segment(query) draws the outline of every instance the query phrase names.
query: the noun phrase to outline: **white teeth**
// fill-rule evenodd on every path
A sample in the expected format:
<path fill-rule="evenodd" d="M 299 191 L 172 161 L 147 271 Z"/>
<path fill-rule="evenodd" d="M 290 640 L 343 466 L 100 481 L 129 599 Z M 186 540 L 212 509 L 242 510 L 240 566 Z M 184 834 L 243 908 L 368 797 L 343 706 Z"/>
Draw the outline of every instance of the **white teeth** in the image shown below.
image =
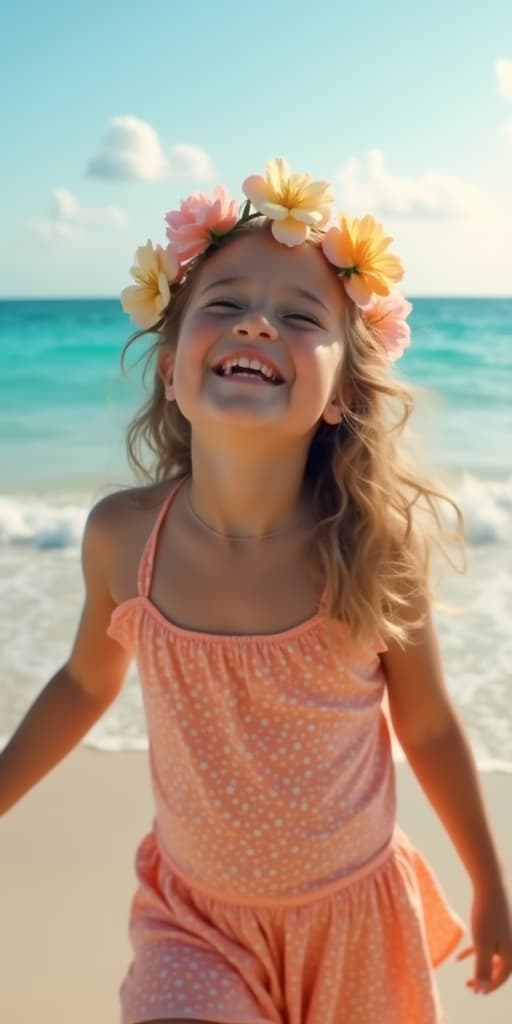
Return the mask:
<path fill-rule="evenodd" d="M 270 368 L 258 360 L 250 359 L 247 357 L 238 357 L 233 359 L 229 359 L 222 363 L 219 368 L 225 377 L 231 375 L 234 367 L 244 367 L 253 369 L 261 372 L 265 377 L 274 382 L 279 382 L 279 378 L 274 374 Z"/>

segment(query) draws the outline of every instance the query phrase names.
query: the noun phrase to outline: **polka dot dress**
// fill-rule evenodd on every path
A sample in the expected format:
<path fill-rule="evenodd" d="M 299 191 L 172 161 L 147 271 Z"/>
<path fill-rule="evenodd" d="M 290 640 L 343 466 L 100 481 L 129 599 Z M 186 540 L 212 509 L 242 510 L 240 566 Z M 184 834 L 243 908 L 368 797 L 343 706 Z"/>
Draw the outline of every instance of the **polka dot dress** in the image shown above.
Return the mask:
<path fill-rule="evenodd" d="M 323 610 L 296 627 L 274 634 L 245 636 L 202 633 L 178 627 L 161 614 L 149 597 L 159 531 L 182 480 L 165 500 L 142 555 L 137 596 L 120 604 L 113 613 L 108 633 L 137 656 L 150 742 L 150 767 L 155 806 L 154 826 L 138 847 L 136 858 L 138 884 L 131 907 L 130 928 L 134 957 L 121 987 L 122 1024 L 135 1024 L 158 1019 L 185 1019 L 244 1024 L 440 1024 L 444 1021 L 432 969 L 457 946 L 465 927 L 449 906 L 430 868 L 396 823 L 395 781 L 388 727 L 381 705 L 386 681 L 378 654 L 386 649 L 382 642 L 366 648 L 351 641 L 342 623 L 337 624 L 334 648 L 328 644 Z"/>

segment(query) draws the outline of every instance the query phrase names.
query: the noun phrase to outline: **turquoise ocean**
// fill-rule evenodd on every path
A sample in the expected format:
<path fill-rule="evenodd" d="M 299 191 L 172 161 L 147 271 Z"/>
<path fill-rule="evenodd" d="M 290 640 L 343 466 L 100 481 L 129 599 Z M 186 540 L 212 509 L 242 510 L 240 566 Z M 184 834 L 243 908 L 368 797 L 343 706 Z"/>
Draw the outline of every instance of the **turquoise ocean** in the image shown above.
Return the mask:
<path fill-rule="evenodd" d="M 144 399 L 140 365 L 134 363 L 144 349 L 134 347 L 128 376 L 121 375 L 119 355 L 130 328 L 117 300 L 0 301 L 0 648 L 0 746 L 6 741 L 40 689 L 67 657 L 78 623 L 83 596 L 80 562 L 80 542 L 87 511 L 103 495 L 133 481 L 124 453 L 124 432 L 130 417 Z M 425 465 L 448 489 L 464 510 L 469 567 L 465 577 L 446 570 L 440 580 L 440 597 L 458 611 L 435 610 L 448 688 L 467 729 L 480 770 L 512 772 L 512 715 L 510 699 L 510 670 L 512 656 L 512 299 L 412 298 L 412 345 L 397 366 L 397 373 L 418 390 L 413 424 Z M 147 747 L 142 700 L 133 665 L 121 695 L 83 741 L 90 746 L 113 751 Z"/>

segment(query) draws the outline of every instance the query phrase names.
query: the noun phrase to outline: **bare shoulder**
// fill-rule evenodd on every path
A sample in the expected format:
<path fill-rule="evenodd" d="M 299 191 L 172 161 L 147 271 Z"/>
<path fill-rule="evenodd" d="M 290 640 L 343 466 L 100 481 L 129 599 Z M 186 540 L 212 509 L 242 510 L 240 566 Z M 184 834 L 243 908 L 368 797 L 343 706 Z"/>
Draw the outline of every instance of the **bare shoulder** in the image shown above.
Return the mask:
<path fill-rule="evenodd" d="M 88 516 L 82 542 L 82 565 L 85 588 L 84 606 L 71 652 L 66 664 L 70 675 L 88 692 L 109 702 L 115 697 L 123 682 L 131 656 L 108 632 L 114 610 L 122 601 L 136 593 L 138 559 L 163 499 L 169 488 L 168 483 L 150 487 L 127 489 L 106 495 L 94 505 Z"/>
<path fill-rule="evenodd" d="M 155 517 L 169 489 L 169 482 L 145 486 L 125 488 L 109 494 L 99 499 L 89 512 L 85 528 L 98 539 L 102 538 L 105 543 L 116 544 L 121 537 L 124 542 L 140 528 L 141 521 L 145 524 Z"/>
<path fill-rule="evenodd" d="M 169 487 L 169 482 L 137 487 L 127 487 L 108 494 L 99 499 L 90 510 L 88 520 L 93 526 L 107 531 L 121 522 L 128 522 L 150 508 L 156 508 L 162 501 Z"/>
<path fill-rule="evenodd" d="M 113 492 L 98 500 L 89 512 L 84 533 L 83 550 L 83 560 L 102 565 L 106 582 L 115 605 L 136 593 L 137 569 L 143 549 L 162 504 L 172 485 L 168 480 L 161 483 L 146 486 L 127 488 Z"/>

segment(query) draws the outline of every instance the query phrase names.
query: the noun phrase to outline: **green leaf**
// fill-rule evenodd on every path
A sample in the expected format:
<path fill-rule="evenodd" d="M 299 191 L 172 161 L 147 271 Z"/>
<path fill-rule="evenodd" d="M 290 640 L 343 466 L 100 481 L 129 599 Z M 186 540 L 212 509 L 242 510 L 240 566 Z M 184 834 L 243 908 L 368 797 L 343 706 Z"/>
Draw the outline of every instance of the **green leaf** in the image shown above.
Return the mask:
<path fill-rule="evenodd" d="M 249 213 L 251 204 L 249 199 L 247 199 L 242 208 L 240 214 L 239 223 L 245 223 L 248 218 L 249 220 Z"/>

